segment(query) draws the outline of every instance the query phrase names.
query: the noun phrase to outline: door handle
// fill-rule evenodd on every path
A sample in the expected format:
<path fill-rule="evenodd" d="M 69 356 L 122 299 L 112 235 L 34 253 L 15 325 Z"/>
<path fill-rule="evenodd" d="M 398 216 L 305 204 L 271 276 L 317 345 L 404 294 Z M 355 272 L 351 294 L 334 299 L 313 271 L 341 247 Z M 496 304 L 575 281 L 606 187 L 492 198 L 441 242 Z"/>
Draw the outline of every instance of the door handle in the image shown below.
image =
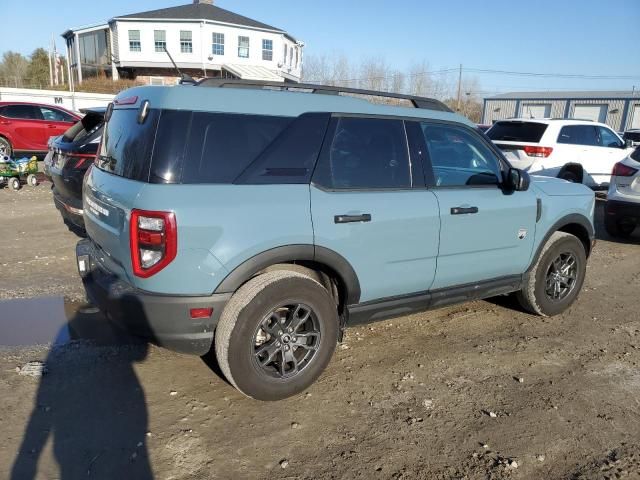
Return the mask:
<path fill-rule="evenodd" d="M 334 223 L 338 224 L 339 223 L 346 223 L 367 222 L 371 222 L 371 214 L 361 214 L 359 215 L 334 215 Z"/>
<path fill-rule="evenodd" d="M 471 214 L 475 214 L 479 212 L 478 207 L 452 207 L 450 212 L 451 214 L 452 215 Z"/>
<path fill-rule="evenodd" d="M 54 125 L 48 125 L 47 124 L 48 128 L 52 128 L 50 129 L 55 128 L 58 126 Z"/>

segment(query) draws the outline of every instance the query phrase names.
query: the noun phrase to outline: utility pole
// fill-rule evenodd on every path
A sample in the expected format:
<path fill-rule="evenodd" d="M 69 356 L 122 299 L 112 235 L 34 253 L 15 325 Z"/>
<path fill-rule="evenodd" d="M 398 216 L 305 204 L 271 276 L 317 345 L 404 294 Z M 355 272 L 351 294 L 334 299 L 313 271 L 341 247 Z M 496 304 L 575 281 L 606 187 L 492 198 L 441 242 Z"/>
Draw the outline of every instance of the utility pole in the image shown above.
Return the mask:
<path fill-rule="evenodd" d="M 461 89 L 462 69 L 462 64 L 460 64 L 459 69 L 459 78 L 458 82 L 457 99 L 457 111 L 458 113 L 461 109 Z"/>

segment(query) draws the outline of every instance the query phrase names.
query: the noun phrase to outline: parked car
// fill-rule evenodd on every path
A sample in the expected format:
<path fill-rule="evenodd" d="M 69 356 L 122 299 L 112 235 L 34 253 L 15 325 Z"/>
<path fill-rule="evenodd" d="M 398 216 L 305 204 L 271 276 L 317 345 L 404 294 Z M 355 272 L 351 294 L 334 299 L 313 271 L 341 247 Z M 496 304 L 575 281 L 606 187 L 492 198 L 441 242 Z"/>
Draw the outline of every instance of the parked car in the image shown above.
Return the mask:
<path fill-rule="evenodd" d="M 85 172 L 94 161 L 103 130 L 105 108 L 86 109 L 85 116 L 60 136 L 51 138 L 49 142 L 49 150 L 44 162 L 44 171 L 53 183 L 52 190 L 54 202 L 64 221 L 71 230 L 82 236 L 85 235 L 82 204 L 82 185 Z"/>
<path fill-rule="evenodd" d="M 63 133 L 76 122 L 80 120 L 80 116 L 61 107 L 42 104 L 22 102 L 0 102 L 0 155 L 18 157 L 35 155 L 40 158 L 46 154 L 49 138 Z"/>
<path fill-rule="evenodd" d="M 612 172 L 612 179 L 608 190 L 605 211 L 605 229 L 611 236 L 625 238 L 630 236 L 640 222 L 640 146 L 632 154 L 615 165 Z"/>
<path fill-rule="evenodd" d="M 260 400 L 278 400 L 305 390 L 324 370 L 346 326 L 460 302 L 515 292 L 524 309 L 540 315 L 558 315 L 574 302 L 582 286 L 594 236 L 594 192 L 584 186 L 550 178 L 530 178 L 526 172 L 511 167 L 498 149 L 469 121 L 435 100 L 405 96 L 416 108 L 372 104 L 363 97 L 399 95 L 331 87 L 294 85 L 307 90 L 292 92 L 287 85 L 207 80 L 196 86 L 138 87 L 120 93 L 107 111 L 104 135 L 95 164 L 85 175 L 83 207 L 88 238 L 77 243 L 76 257 L 87 295 L 109 318 L 161 345 L 188 353 L 204 354 L 212 348 L 227 379 L 244 394 Z M 320 94 L 341 92 L 360 96 Z"/>
<path fill-rule="evenodd" d="M 504 153 L 509 162 L 514 166 L 535 174 L 558 177 L 574 182 L 582 183 L 596 190 L 606 190 L 609 184 L 613 165 L 633 152 L 618 135 L 605 124 L 584 120 L 558 119 L 509 119 L 496 122 L 486 133 Z"/>

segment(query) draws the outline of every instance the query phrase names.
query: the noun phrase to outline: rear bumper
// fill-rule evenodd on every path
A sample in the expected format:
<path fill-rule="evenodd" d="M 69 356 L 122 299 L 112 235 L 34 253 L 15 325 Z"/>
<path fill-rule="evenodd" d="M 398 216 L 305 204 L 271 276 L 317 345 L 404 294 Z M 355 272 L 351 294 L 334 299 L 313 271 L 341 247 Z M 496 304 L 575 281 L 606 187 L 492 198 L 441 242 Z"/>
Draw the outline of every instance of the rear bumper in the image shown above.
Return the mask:
<path fill-rule="evenodd" d="M 635 219 L 636 221 L 640 221 L 640 203 L 627 202 L 623 201 L 613 200 L 608 200 L 606 203 L 605 212 L 607 216 L 622 218 L 622 217 L 627 218 Z"/>
<path fill-rule="evenodd" d="M 211 349 L 214 331 L 221 314 L 231 294 L 215 294 L 208 296 L 182 296 L 155 294 L 138 289 L 109 272 L 99 261 L 95 248 L 89 238 L 78 242 L 76 249 L 77 258 L 86 262 L 87 268 L 85 273 L 80 273 L 88 299 L 97 306 L 112 321 L 129 331 L 165 348 L 184 353 L 199 355 L 204 355 Z M 204 319 L 191 319 L 189 310 L 193 308 L 213 308 L 212 317 Z"/>
<path fill-rule="evenodd" d="M 53 195 L 54 203 L 64 220 L 70 223 L 84 231 L 85 227 L 83 213 L 83 209 L 81 201 L 75 201 L 62 197 L 54 188 Z"/>

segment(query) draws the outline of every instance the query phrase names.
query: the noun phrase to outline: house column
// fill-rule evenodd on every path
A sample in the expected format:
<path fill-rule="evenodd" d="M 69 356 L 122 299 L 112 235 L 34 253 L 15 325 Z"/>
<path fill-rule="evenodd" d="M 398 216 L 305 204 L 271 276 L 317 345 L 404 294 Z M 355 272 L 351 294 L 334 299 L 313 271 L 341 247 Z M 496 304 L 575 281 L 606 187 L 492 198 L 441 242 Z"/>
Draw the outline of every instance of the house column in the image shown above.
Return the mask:
<path fill-rule="evenodd" d="M 119 58 L 119 54 L 117 57 L 113 51 L 114 46 L 113 37 L 113 31 L 110 26 L 108 28 L 110 41 L 109 50 L 111 64 L 112 80 L 115 81 L 119 79 L 119 75 L 116 64 L 116 58 Z M 119 46 L 119 41 L 118 44 Z"/>
<path fill-rule="evenodd" d="M 81 64 L 79 46 L 79 36 L 76 32 L 74 36 L 74 37 L 76 53 L 76 67 L 78 78 L 78 84 L 82 83 L 82 77 Z"/>

